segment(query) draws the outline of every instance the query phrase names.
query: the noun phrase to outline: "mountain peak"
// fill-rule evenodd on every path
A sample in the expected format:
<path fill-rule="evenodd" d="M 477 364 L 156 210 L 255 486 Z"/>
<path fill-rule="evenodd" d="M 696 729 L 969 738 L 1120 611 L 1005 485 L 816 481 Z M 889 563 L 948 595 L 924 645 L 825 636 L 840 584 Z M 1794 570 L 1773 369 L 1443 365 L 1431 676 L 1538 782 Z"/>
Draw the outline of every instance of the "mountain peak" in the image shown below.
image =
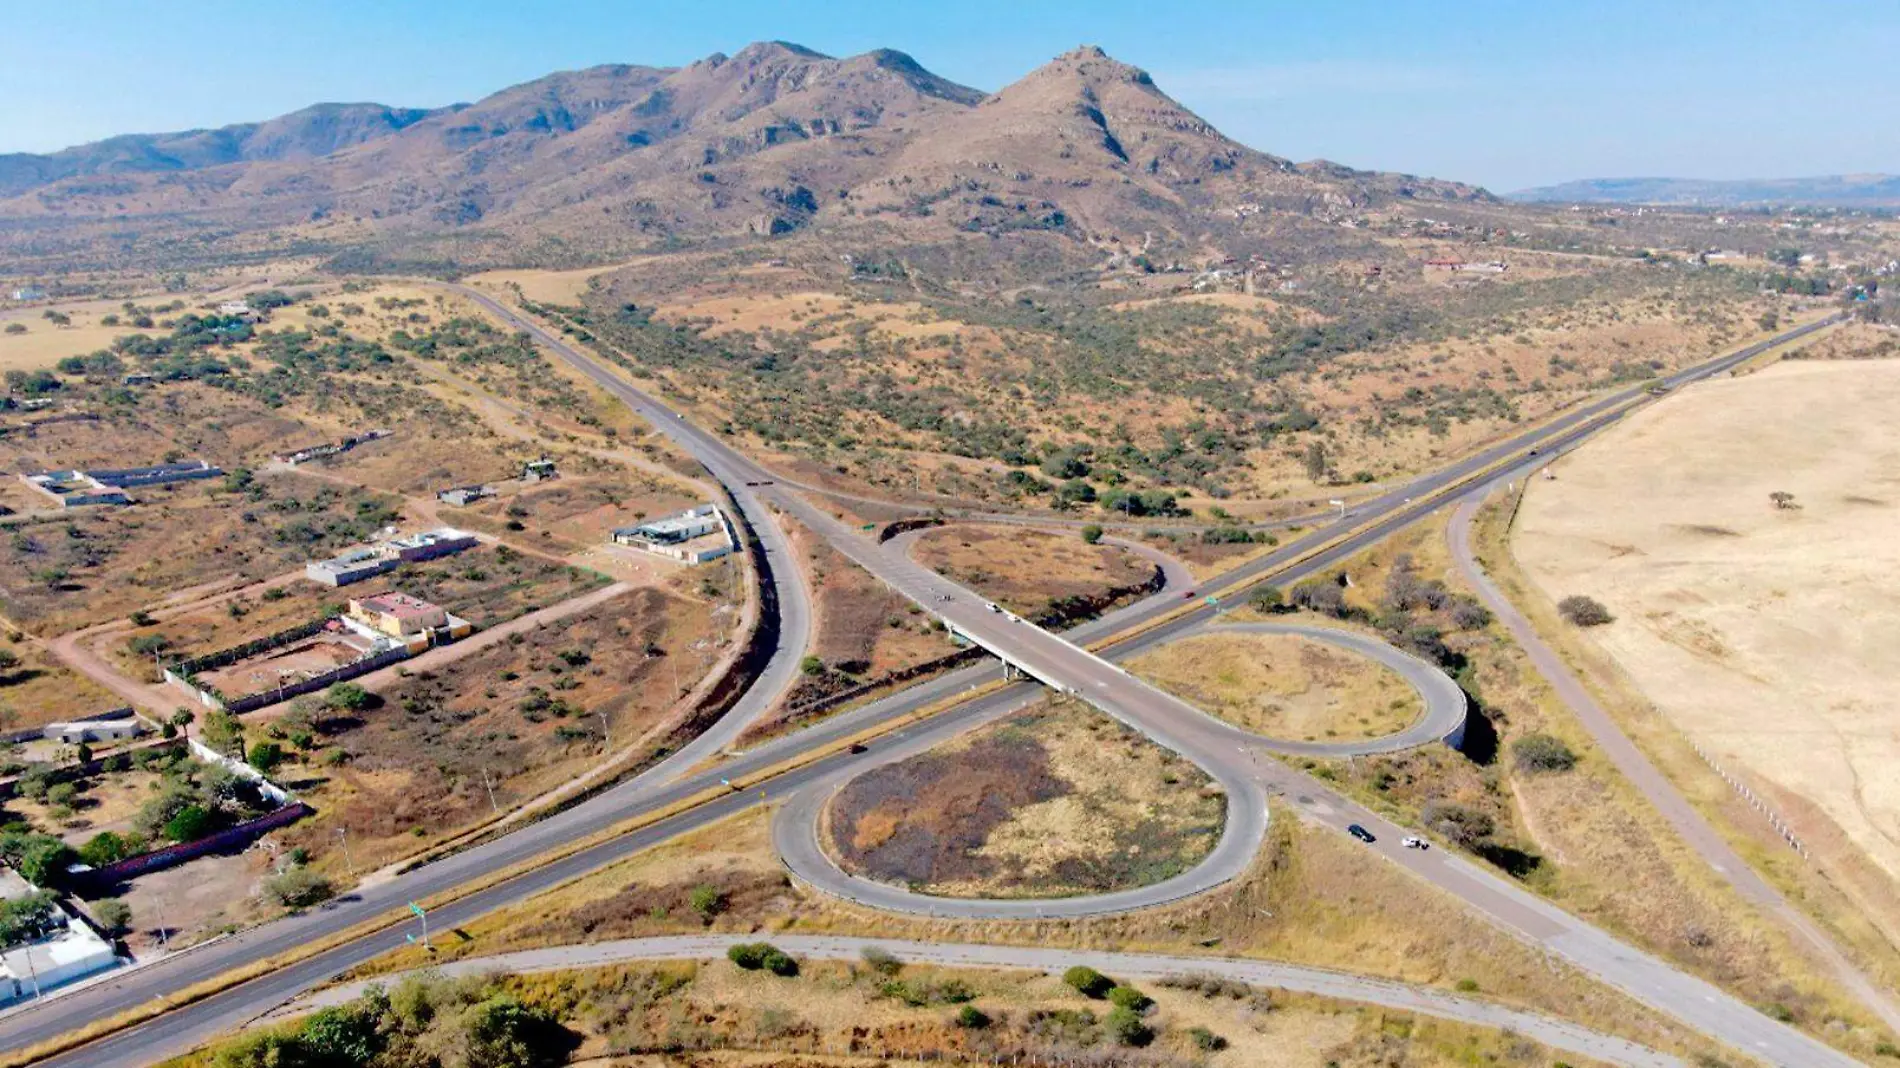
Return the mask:
<path fill-rule="evenodd" d="M 771 62 L 792 59 L 808 61 L 825 61 L 832 57 L 795 43 L 778 40 L 759 41 L 748 45 L 732 56 L 730 61 L 743 64 Z"/>
<path fill-rule="evenodd" d="M 1082 45 L 1053 59 L 1031 74 L 1030 78 L 1045 72 L 1078 75 L 1086 79 L 1116 81 L 1153 88 L 1153 80 L 1145 70 L 1115 59 L 1098 45 Z"/>

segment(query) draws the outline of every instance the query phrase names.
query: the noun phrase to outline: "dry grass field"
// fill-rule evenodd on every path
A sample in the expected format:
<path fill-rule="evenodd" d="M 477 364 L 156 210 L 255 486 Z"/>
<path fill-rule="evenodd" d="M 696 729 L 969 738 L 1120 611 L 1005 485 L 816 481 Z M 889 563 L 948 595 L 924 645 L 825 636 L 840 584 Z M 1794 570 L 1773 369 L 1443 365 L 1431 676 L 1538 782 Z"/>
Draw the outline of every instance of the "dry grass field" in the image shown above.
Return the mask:
<path fill-rule="evenodd" d="M 1445 628 L 1444 642 L 1463 663 L 1456 675 L 1474 701 L 1465 752 L 1437 746 L 1353 761 L 1305 762 L 1310 770 L 1391 819 L 1433 832 L 1444 848 L 1462 848 L 1561 906 L 1752 1003 L 1788 1013 L 1798 1026 L 1862 1055 L 1884 1040 L 1857 1002 L 1775 922 L 1765 918 L 1681 842 L 1656 810 L 1611 765 L 1500 624 L 1491 621 L 1474 628 Z M 1363 613 L 1378 609 L 1388 578 L 1403 559 L 1418 579 L 1443 581 L 1456 598 L 1468 592 L 1450 560 L 1443 512 L 1344 562 L 1337 570 L 1352 577 L 1347 602 Z M 1737 847 L 1861 951 L 1876 977 L 1894 974 L 1892 950 L 1837 887 L 1796 870 L 1792 853 L 1771 836 L 1737 839 Z M 1630 729 L 1699 805 L 1727 826 L 1766 832 L 1766 824 L 1697 759 L 1679 734 L 1655 717 L 1653 726 L 1619 694 L 1610 698 Z M 1520 764 L 1514 750 L 1520 739 L 1541 734 L 1558 738 L 1578 759 L 1569 771 L 1539 771 Z M 1484 515 L 1478 531 L 1478 552 L 1494 576 L 1507 556 L 1502 533 L 1509 501 Z M 1515 603 L 1535 598 L 1502 577 Z M 1603 693 L 1602 675 L 1585 672 L 1593 687 Z M 1303 612 L 1301 622 L 1328 620 Z"/>
<path fill-rule="evenodd" d="M 1887 638 L 1900 624 L 1900 543 L 1893 538 L 1900 507 L 1900 434 L 1890 416 L 1900 402 L 1900 363 L 1788 362 L 1737 380 L 1712 382 L 1640 413 L 1555 468 L 1556 480 L 1535 483 L 1519 511 L 1512 550 L 1539 590 L 1549 600 L 1582 593 L 1603 602 L 1617 618 L 1587 634 L 1674 724 L 1766 795 L 1813 845 L 1838 844 L 1863 853 L 1886 876 L 1885 893 L 1863 886 L 1863 897 L 1893 937 L 1900 936 L 1900 793 L 1900 716 L 1891 703 L 1896 664 Z M 1792 493 L 1794 508 L 1777 508 L 1769 499 L 1772 492 Z M 1851 857 L 1823 854 L 1823 862 L 1852 867 Z"/>
<path fill-rule="evenodd" d="M 628 745 L 657 723 L 679 694 L 673 686 L 690 687 L 717 659 L 716 636 L 708 605 L 659 590 L 641 588 L 433 668 L 402 673 L 392 685 L 376 687 L 381 700 L 358 714 L 319 716 L 314 742 L 279 774 L 306 795 L 319 814 L 284 832 L 285 841 L 308 848 L 314 861 L 333 873 L 342 871 L 335 830 L 346 827 L 358 870 L 374 869 L 561 785 L 602 758 L 610 748 Z M 261 731 L 284 734 L 294 711 Z"/>
<path fill-rule="evenodd" d="M 1074 701 L 1060 701 L 1029 710 L 930 752 L 868 772 L 843 787 L 828 810 L 829 846 L 849 871 L 933 894 L 957 897 L 1050 897 L 1102 892 L 1152 884 L 1188 868 L 1213 848 L 1224 820 L 1224 798 L 1192 764 Z"/>
<path fill-rule="evenodd" d="M 0 674 L 0 730 L 23 729 L 72 717 L 92 715 L 123 706 L 124 702 L 98 684 L 66 667 L 43 646 L 22 636 L 20 640 L 8 640 L 0 644 L 0 648 L 18 657 L 18 664 Z"/>
<path fill-rule="evenodd" d="M 984 527 L 960 525 L 927 532 L 918 539 L 911 554 L 919 563 L 969 587 L 1010 610 L 1030 617 L 1045 611 L 1055 601 L 1075 597 L 1096 597 L 1111 589 L 1139 585 L 1154 575 L 1153 564 L 1128 550 L 1107 544 L 1089 545 L 1076 536 L 1012 527 Z"/>
<path fill-rule="evenodd" d="M 1103 1025 L 1111 1006 L 1082 996 L 1054 974 L 862 962 L 801 961 L 796 977 L 778 977 L 717 959 L 704 962 L 664 962 L 497 977 L 481 994 L 505 992 L 553 1012 L 576 1034 L 572 1062 L 607 1068 L 864 1068 L 950 1062 L 1139 1064 L 1159 1068 L 1233 1068 L 1269 1064 L 1282 1068 L 1436 1068 L 1493 1063 L 1543 1068 L 1566 1063 L 1520 1036 L 1353 1004 L 1230 983 L 1192 989 L 1159 982 L 1138 984 L 1152 1002 L 1141 1011 L 1146 1031 L 1138 1049 L 1118 1045 Z M 215 1048 L 165 1063 L 167 1068 L 213 1068 L 225 1064 Z M 980 1014 L 959 1025 L 960 1009 Z"/>
<path fill-rule="evenodd" d="M 1297 635 L 1211 634 L 1189 637 L 1135 659 L 1129 666 L 1141 677 L 1239 727 L 1267 737 L 1304 740 L 1379 737 L 1397 732 L 1416 719 L 1422 708 L 1416 692 L 1394 671 L 1350 653 Z"/>

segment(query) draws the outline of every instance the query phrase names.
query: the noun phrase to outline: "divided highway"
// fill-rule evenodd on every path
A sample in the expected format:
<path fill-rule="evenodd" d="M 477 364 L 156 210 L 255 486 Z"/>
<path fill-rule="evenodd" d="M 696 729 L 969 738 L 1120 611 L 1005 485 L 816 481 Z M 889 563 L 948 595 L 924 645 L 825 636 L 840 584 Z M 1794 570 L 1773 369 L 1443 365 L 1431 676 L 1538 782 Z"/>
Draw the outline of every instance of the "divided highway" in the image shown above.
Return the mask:
<path fill-rule="evenodd" d="M 1210 718 L 1130 679 L 1098 657 L 1023 623 L 1000 620 L 906 559 L 891 557 L 796 494 L 746 482 L 771 482 L 773 476 L 550 333 L 475 290 L 450 286 L 536 338 L 634 408 L 726 482 L 749 520 L 762 499 L 791 512 L 888 582 L 1024 664 L 1087 693 L 1092 700 L 1197 760 L 1229 786 L 1231 842 L 1258 843 L 1267 792 L 1280 791 L 1308 816 L 1335 827 L 1356 817 L 1392 848 L 1400 832 L 1291 772 L 1246 760 L 1203 726 Z M 0 1049 L 11 1051 L 176 992 L 249 963 L 290 952 L 418 899 L 468 884 L 588 837 L 632 815 L 686 799 L 727 776 L 736 781 L 996 677 L 996 667 L 967 668 L 756 749 L 707 772 L 657 783 L 642 777 L 541 822 L 302 916 L 291 917 L 114 977 L 109 981 L 0 1020 Z M 1808 1066 L 1854 1063 L 1714 989 L 1607 937 L 1498 878 L 1436 850 L 1427 854 L 1374 848 L 1465 900 L 1476 912 L 1551 949 L 1657 1008 L 1776 1063 Z M 1524 448 L 1555 451 L 1613 420 L 1639 392 L 1632 389 L 1583 408 L 1366 504 L 1355 514 L 1370 526 L 1333 541 L 1340 528 L 1322 529 L 1205 586 L 1204 593 L 1235 589 L 1264 574 L 1282 572 L 1297 555 L 1322 550 L 1286 578 L 1329 566 L 1432 510 L 1430 495 L 1488 471 Z M 385 929 L 44 1063 L 97 1066 L 147 1063 L 204 1040 L 343 970 L 402 944 L 401 932 Z M 529 871 L 437 910 L 436 923 L 446 928 L 728 815 L 759 800 L 750 792 L 731 795 Z M 954 734 L 1035 696 L 1034 687 L 1009 687 L 887 736 L 878 748 L 900 747 L 924 732 Z M 863 759 L 842 753 L 756 785 L 773 798 L 837 775 Z M 1208 621 L 1214 610 L 1203 608 L 1174 619 L 1116 650 L 1126 654 Z M 1672 385 L 1723 370 L 1773 345 L 1819 328 L 1817 323 L 1672 378 Z M 768 675 L 757 704 L 745 704 L 698 753 L 715 753 L 777 689 Z M 1159 616 L 1177 606 L 1150 600 L 1088 630 L 1091 635 Z M 769 523 L 753 523 L 785 571 L 774 580 L 783 595 L 797 568 Z M 797 658 L 781 655 L 775 669 Z M 955 601 L 931 601 L 947 591 Z"/>

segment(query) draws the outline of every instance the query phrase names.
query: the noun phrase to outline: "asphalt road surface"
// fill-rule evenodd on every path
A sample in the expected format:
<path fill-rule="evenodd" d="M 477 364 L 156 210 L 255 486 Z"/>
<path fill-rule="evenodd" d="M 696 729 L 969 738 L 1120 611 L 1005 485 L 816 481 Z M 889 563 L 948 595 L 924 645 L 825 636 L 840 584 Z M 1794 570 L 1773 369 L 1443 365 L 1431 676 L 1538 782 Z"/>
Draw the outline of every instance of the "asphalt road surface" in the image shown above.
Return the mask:
<path fill-rule="evenodd" d="M 1210 975 L 1255 986 L 1356 1002 L 1510 1032 L 1536 1040 L 1556 1050 L 1627 1068 L 1682 1068 L 1681 1060 L 1632 1042 L 1557 1019 L 1427 987 L 1297 965 L 1219 957 L 1083 951 L 976 944 L 930 943 L 835 936 L 773 935 L 772 944 L 800 959 L 860 962 L 866 950 L 881 950 L 903 963 L 1058 974 L 1077 964 L 1093 967 L 1120 980 L 1157 981 L 1171 976 Z M 697 935 L 640 938 L 525 951 L 448 962 L 434 970 L 449 977 L 476 976 L 497 972 L 524 974 L 662 960 L 709 960 L 723 958 L 730 945 L 757 938 L 751 935 Z M 362 994 L 371 982 L 394 983 L 399 975 L 329 987 L 271 1017 L 294 1016 L 346 1002 Z"/>
<path fill-rule="evenodd" d="M 150 1003 L 244 965 L 286 953 L 427 896 L 462 886 L 602 831 L 630 815 L 681 800 L 725 776 L 736 780 L 786 758 L 904 715 L 994 676 L 994 666 L 958 671 L 739 756 L 716 769 L 653 790 L 640 779 L 494 841 L 437 862 L 304 915 L 287 918 L 125 973 L 0 1020 L 0 1050 L 16 1050 L 104 1017 Z M 385 929 L 46 1062 L 57 1065 L 145 1064 L 188 1048 L 363 960 L 404 943 L 401 931 Z M 1367 527 L 1323 551 L 1297 571 L 1306 574 L 1331 565 L 1428 513 L 1432 506 L 1412 500 L 1456 484 L 1527 448 L 1549 452 L 1573 443 L 1616 418 L 1621 405 L 1639 395 L 1634 388 L 1595 402 L 1360 506 L 1352 515 Z M 724 817 L 757 799 L 738 794 L 534 869 L 438 910 L 437 929 L 450 926 Z M 475 291 L 453 287 L 539 339 L 631 405 L 740 491 L 747 481 L 770 482 L 772 476 L 610 374 L 553 335 Z M 1714 1034 L 1731 1035 L 1744 1048 L 1773 1055 L 1787 1048 L 1787 1064 L 1853 1063 L 1720 995 L 1667 989 L 1660 983 L 1642 997 Z M 1291 558 L 1329 541 L 1339 529 L 1326 527 L 1205 586 L 1202 592 L 1219 592 L 1285 568 Z M 841 754 L 761 785 L 774 796 L 834 773 L 853 759 Z M 1816 323 L 1673 377 L 1672 385 L 1724 370 L 1770 347 L 1818 328 Z M 971 723 L 1031 690 L 1020 686 L 956 708 L 938 720 Z M 1150 642 L 1202 622 L 1191 613 L 1142 637 Z M 1152 603 L 1116 615 L 1123 624 L 1168 610 Z M 1723 1010 L 1705 1024 L 1698 998 Z M 889 744 L 900 744 L 912 727 L 893 733 Z M 1463 894 L 1484 912 L 1484 895 Z"/>

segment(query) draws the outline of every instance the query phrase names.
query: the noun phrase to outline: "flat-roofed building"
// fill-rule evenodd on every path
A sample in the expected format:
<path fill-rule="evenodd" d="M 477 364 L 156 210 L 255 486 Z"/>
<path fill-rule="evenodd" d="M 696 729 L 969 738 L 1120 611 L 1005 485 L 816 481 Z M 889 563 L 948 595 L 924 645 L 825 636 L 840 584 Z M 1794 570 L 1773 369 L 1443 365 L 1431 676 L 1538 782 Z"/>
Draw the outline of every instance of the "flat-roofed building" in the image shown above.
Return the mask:
<path fill-rule="evenodd" d="M 617 543 L 692 564 L 702 563 L 728 555 L 734 550 L 733 532 L 724 516 L 715 505 L 707 504 L 633 527 L 620 528 L 613 531 L 613 540 Z"/>
<path fill-rule="evenodd" d="M 452 527 L 444 527 L 390 540 L 388 544 L 401 561 L 419 561 L 454 554 L 476 546 L 480 542 L 475 535 Z"/>
<path fill-rule="evenodd" d="M 350 600 L 348 607 L 349 616 L 390 637 L 401 639 L 447 626 L 450 617 L 445 609 L 430 602 L 396 591 L 385 592 Z"/>

